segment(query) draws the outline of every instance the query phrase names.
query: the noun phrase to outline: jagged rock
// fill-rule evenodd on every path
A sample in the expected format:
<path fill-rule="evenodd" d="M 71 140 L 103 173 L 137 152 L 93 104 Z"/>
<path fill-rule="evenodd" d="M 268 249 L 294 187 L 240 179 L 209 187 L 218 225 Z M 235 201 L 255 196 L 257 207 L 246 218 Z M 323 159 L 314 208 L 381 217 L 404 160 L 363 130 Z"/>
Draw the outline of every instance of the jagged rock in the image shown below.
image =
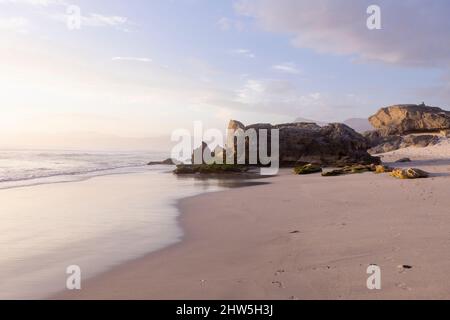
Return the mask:
<path fill-rule="evenodd" d="M 377 129 L 382 129 L 390 135 L 401 134 L 399 135 L 421 132 L 438 132 L 445 129 L 450 129 L 450 112 L 436 107 L 429 107 L 424 104 L 418 105 L 408 104 L 410 105 L 396 105 L 379 110 L 376 114 L 369 118 L 370 123 Z"/>
<path fill-rule="evenodd" d="M 163 161 L 159 161 L 149 162 L 148 165 L 174 165 L 176 164 L 174 160 L 170 158 L 168 159 L 167 159 Z"/>
<path fill-rule="evenodd" d="M 202 146 L 195 149 L 193 151 L 191 159 L 192 164 L 198 164 L 196 165 L 203 164 L 204 162 L 204 160 L 203 155 L 205 154 L 205 150 L 207 152 L 209 152 L 209 154 L 213 154 L 212 153 L 206 142 L 202 142 Z"/>
<path fill-rule="evenodd" d="M 407 169 L 395 169 L 391 172 L 391 176 L 400 179 L 413 179 L 428 178 L 430 174 L 422 170 L 415 168 L 411 168 Z"/>
<path fill-rule="evenodd" d="M 380 139 L 371 141 L 370 144 L 371 148 L 367 151 L 371 154 L 379 154 L 389 152 L 400 149 L 402 144 L 403 138 L 404 137 L 398 136 L 388 136 Z"/>
<path fill-rule="evenodd" d="M 411 146 L 418 147 L 425 147 L 437 144 L 440 142 L 440 138 L 438 136 L 434 135 L 411 135 L 404 137 L 404 138 L 402 142 L 402 148 Z"/>
<path fill-rule="evenodd" d="M 365 132 L 364 135 L 370 147 L 369 153 L 373 154 L 377 154 L 389 152 L 403 148 L 414 146 L 415 147 L 425 147 L 436 144 L 440 141 L 439 136 L 431 134 L 425 135 L 417 135 L 417 133 L 432 133 L 444 135 L 446 136 L 450 129 L 450 112 L 434 107 L 429 107 L 424 104 L 420 105 L 398 105 L 385 108 L 382 109 L 369 119 L 372 124 L 377 130 Z"/>
<path fill-rule="evenodd" d="M 363 136 L 344 124 L 332 124 L 322 127 L 312 123 L 289 123 L 272 126 L 271 124 L 257 124 L 246 126 L 244 130 L 254 129 L 258 132 L 259 130 L 264 129 L 268 131 L 268 142 L 270 139 L 271 129 L 279 129 L 279 147 L 280 165 L 289 167 L 310 164 L 316 164 L 326 166 L 341 166 L 358 163 L 366 164 L 375 163 L 380 163 L 380 159 L 372 156 L 367 153 L 368 145 L 366 140 Z M 247 151 L 250 144 L 247 138 Z M 230 128 L 235 126 L 230 124 Z"/>
<path fill-rule="evenodd" d="M 322 176 L 327 177 L 332 176 L 336 176 L 352 174 L 356 174 L 368 172 L 375 172 L 377 166 L 375 165 L 353 165 L 351 166 L 346 166 L 340 169 L 337 169 L 322 173 Z"/>
<path fill-rule="evenodd" d="M 397 159 L 396 163 L 404 163 L 411 162 L 411 159 L 409 158 L 403 158 L 398 160 Z"/>
<path fill-rule="evenodd" d="M 322 170 L 321 166 L 312 164 L 307 164 L 307 165 L 295 167 L 294 170 L 294 172 L 298 175 L 304 175 L 322 172 Z"/>
<path fill-rule="evenodd" d="M 414 135 L 400 136 L 396 135 L 392 136 L 385 136 L 383 137 L 374 132 L 364 134 L 371 148 L 367 151 L 371 154 L 379 154 L 394 151 L 402 148 L 413 147 L 425 147 L 437 144 L 440 140 L 439 136 L 431 135 Z"/>
<path fill-rule="evenodd" d="M 228 129 L 228 130 L 232 130 L 234 131 L 239 129 L 243 129 L 244 131 L 245 127 L 245 126 L 240 122 L 236 120 L 232 120 L 229 122 Z"/>
<path fill-rule="evenodd" d="M 363 137 L 365 138 L 367 143 L 369 147 L 374 147 L 382 143 L 384 138 L 385 137 L 382 137 L 380 132 L 378 131 L 380 130 L 373 130 L 371 131 L 367 131 L 362 133 Z"/>
<path fill-rule="evenodd" d="M 216 160 L 215 162 L 219 162 L 220 159 L 224 165 L 226 162 L 226 150 L 217 145 L 213 152 L 205 142 L 202 142 L 202 146 L 195 149 L 194 150 L 192 154 L 191 159 L 192 164 L 196 164 L 197 165 L 202 164 L 206 164 L 206 162 L 204 156 L 205 154 L 209 154 L 212 158 Z M 196 158 L 200 160 L 197 160 L 198 163 L 196 163 Z"/>

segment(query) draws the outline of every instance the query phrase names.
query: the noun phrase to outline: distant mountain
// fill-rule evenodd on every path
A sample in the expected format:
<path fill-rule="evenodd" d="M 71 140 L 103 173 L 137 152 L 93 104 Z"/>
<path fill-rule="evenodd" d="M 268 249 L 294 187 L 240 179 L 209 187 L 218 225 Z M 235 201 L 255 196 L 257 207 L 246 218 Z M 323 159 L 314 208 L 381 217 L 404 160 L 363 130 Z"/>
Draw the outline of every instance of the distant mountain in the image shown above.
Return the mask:
<path fill-rule="evenodd" d="M 364 131 L 374 130 L 368 119 L 360 118 L 352 118 L 341 122 L 352 128 L 356 131 L 359 132 L 366 132 Z M 325 126 L 330 122 L 318 121 L 317 121 L 300 117 L 295 120 L 295 122 L 302 122 L 315 123 L 319 125 L 320 126 Z"/>
<path fill-rule="evenodd" d="M 370 123 L 368 119 L 360 118 L 352 118 L 342 122 L 352 128 L 356 131 L 359 132 L 363 132 L 367 131 L 374 130 L 373 126 Z"/>

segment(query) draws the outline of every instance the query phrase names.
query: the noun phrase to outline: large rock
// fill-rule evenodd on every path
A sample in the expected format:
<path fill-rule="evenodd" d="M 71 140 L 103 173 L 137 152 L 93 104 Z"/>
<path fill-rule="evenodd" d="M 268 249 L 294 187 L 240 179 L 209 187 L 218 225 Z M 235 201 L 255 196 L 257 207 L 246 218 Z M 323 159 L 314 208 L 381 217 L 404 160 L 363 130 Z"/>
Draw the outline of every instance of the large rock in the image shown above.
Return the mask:
<path fill-rule="evenodd" d="M 220 160 L 224 165 L 226 162 L 226 151 L 223 147 L 218 146 L 213 150 L 210 149 L 207 143 L 203 141 L 202 146 L 197 148 L 193 150 L 191 157 L 191 164 L 196 165 L 206 164 L 210 164 L 212 163 L 207 163 L 206 159 L 204 158 L 205 154 L 209 154 L 212 160 L 213 159 L 217 164 Z"/>
<path fill-rule="evenodd" d="M 430 174 L 422 170 L 414 168 L 411 168 L 407 169 L 394 169 L 391 173 L 390 175 L 395 178 L 402 179 L 418 179 L 427 178 L 431 175 Z"/>
<path fill-rule="evenodd" d="M 383 136 L 378 134 L 376 130 L 372 132 L 368 132 L 364 134 L 367 140 L 370 147 L 371 148 L 367 151 L 371 154 L 379 154 L 394 151 L 402 148 L 413 147 L 425 147 L 437 144 L 440 140 L 439 136 L 431 135 L 413 135 L 401 136 L 397 135 L 389 136 Z"/>
<path fill-rule="evenodd" d="M 175 160 L 171 159 L 173 158 L 168 158 L 168 159 L 161 161 L 153 161 L 148 163 L 149 166 L 156 165 L 172 165 L 179 164 L 179 162 Z"/>
<path fill-rule="evenodd" d="M 232 130 L 234 131 L 239 129 L 243 129 L 244 131 L 245 127 L 245 126 L 240 122 L 236 120 L 232 120 L 229 122 L 228 129 L 228 130 Z"/>
<path fill-rule="evenodd" d="M 270 141 L 270 133 L 271 129 L 279 129 L 279 138 L 280 166 L 293 166 L 311 163 L 327 166 L 341 166 L 358 163 L 364 164 L 379 163 L 379 158 L 372 157 L 367 151 L 369 147 L 366 140 L 363 136 L 344 124 L 340 124 L 336 123 L 321 127 L 313 123 L 290 123 L 272 126 L 271 124 L 256 124 L 245 127 L 245 130 L 253 129 L 257 130 L 264 129 L 268 130 L 268 141 Z M 247 150 L 249 144 L 247 138 Z"/>
<path fill-rule="evenodd" d="M 204 154 L 208 153 L 212 156 L 212 152 L 208 146 L 209 145 L 205 142 L 202 142 L 202 145 L 195 149 L 193 151 L 191 158 L 191 163 L 199 165 L 200 164 L 204 164 Z"/>
<path fill-rule="evenodd" d="M 438 132 L 445 129 L 450 129 L 450 112 L 436 107 L 430 107 L 424 104 L 420 105 L 396 105 L 379 110 L 376 114 L 369 118 L 370 123 L 377 129 L 381 129 L 388 133 L 388 135 L 403 134 L 422 132 Z"/>

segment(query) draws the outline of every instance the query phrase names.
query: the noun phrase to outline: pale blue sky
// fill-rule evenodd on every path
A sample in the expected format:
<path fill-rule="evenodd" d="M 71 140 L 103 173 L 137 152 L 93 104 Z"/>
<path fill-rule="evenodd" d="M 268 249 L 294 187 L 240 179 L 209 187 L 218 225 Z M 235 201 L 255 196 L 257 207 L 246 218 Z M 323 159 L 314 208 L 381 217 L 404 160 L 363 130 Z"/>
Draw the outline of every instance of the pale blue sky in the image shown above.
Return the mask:
<path fill-rule="evenodd" d="M 300 117 L 329 121 L 340 121 L 353 117 L 367 117 L 383 106 L 399 103 L 426 103 L 450 108 L 450 59 L 449 28 L 450 2 L 443 0 L 418 1 L 317 0 L 248 0 L 225 1 L 207 0 L 79 0 L 0 0 L 0 100 L 0 130 L 11 134 L 34 133 L 58 134 L 74 132 L 93 132 L 110 135 L 142 137 L 168 134 L 175 128 L 191 128 L 193 120 L 202 120 L 207 127 L 224 128 L 230 118 L 251 122 L 285 122 Z M 382 12 L 382 30 L 371 31 L 366 28 L 367 8 L 371 3 L 380 5 Z M 79 5 L 83 18 L 80 30 L 70 31 L 66 26 L 67 5 Z"/>

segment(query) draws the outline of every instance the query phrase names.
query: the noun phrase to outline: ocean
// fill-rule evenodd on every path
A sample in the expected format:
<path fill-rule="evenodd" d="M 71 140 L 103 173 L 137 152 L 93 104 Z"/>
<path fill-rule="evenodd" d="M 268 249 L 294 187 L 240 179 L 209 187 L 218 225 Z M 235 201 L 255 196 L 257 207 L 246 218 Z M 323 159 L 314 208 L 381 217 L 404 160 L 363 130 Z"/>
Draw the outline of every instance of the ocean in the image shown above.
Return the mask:
<path fill-rule="evenodd" d="M 90 177 L 115 173 L 121 173 L 138 171 L 150 161 L 164 160 L 169 154 L 162 152 L 146 152 L 142 151 L 130 152 L 111 152 L 46 150 L 4 150 L 0 152 L 0 189 L 22 186 L 69 181 L 74 181 Z"/>
<path fill-rule="evenodd" d="M 206 180 L 178 177 L 172 174 L 173 166 L 146 166 L 147 161 L 164 159 L 167 155 L 157 153 L 46 151 L 29 150 L 25 151 L 0 151 L 0 283 L 0 299 L 28 299 L 45 298 L 52 294 L 66 289 L 66 268 L 74 264 L 81 268 L 83 281 L 122 263 L 129 261 L 181 241 L 184 232 L 178 223 L 179 213 L 176 206 L 179 199 L 207 192 L 223 190 L 229 186 L 218 180 Z"/>

